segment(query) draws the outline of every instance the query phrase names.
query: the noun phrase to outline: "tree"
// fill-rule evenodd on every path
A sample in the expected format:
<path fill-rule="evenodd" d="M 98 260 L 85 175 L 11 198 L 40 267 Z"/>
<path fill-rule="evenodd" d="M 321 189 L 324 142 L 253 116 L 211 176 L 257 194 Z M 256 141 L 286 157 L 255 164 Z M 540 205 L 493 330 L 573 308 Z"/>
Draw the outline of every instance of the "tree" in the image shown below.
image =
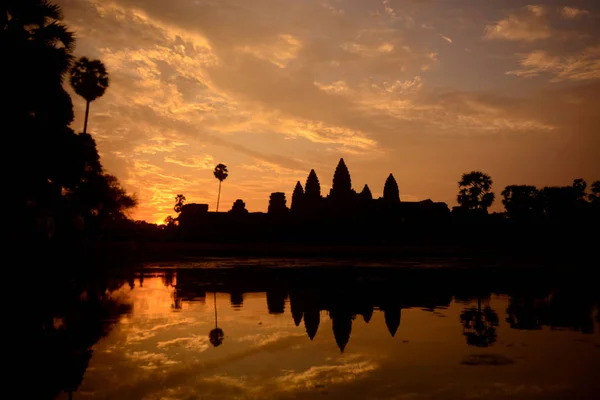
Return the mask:
<path fill-rule="evenodd" d="M 346 199 L 352 195 L 352 190 L 351 179 L 349 171 L 345 163 L 343 158 L 341 158 L 336 168 L 333 179 L 333 183 L 332 187 L 330 191 L 330 195 L 334 198 L 341 199 Z"/>
<path fill-rule="evenodd" d="M 469 210 L 475 210 L 487 212 L 487 210 L 493 203 L 495 196 L 493 192 L 491 192 L 492 180 L 489 175 L 479 171 L 471 171 L 473 172 L 463 174 L 461 179 L 458 183 L 460 188 L 457 198 L 458 203 L 463 207 Z"/>
<path fill-rule="evenodd" d="M 584 201 L 586 196 L 587 182 L 583 179 L 579 178 L 574 180 L 572 185 L 576 199 L 579 201 Z"/>
<path fill-rule="evenodd" d="M 289 211 L 287 207 L 286 202 L 285 193 L 281 192 L 275 192 L 270 195 L 270 199 L 268 209 L 268 214 L 284 214 Z"/>
<path fill-rule="evenodd" d="M 292 195 L 291 210 L 291 211 L 295 213 L 302 212 L 304 209 L 304 191 L 300 181 L 298 181 L 295 187 Z"/>
<path fill-rule="evenodd" d="M 600 206 L 600 180 L 592 183 L 591 188 L 591 192 L 588 196 L 589 201 L 594 205 L 599 206 Z"/>
<path fill-rule="evenodd" d="M 398 186 L 393 174 L 390 173 L 384 185 L 383 196 L 384 203 L 391 205 L 400 204 L 400 198 Z"/>
<path fill-rule="evenodd" d="M 211 344 L 215 347 L 217 347 L 221 345 L 224 339 L 224 333 L 222 329 L 218 328 L 217 319 L 217 309 L 216 292 L 214 292 L 214 302 L 215 324 L 215 328 L 210 331 L 209 336 L 209 340 Z"/>
<path fill-rule="evenodd" d="M 463 334 L 467 339 L 467 344 L 472 346 L 481 347 L 487 347 L 496 342 L 497 337 L 496 330 L 499 324 L 499 319 L 497 313 L 487 305 L 482 311 L 480 296 L 478 298 L 478 307 L 465 309 L 460 316 L 463 327 Z"/>
<path fill-rule="evenodd" d="M 502 193 L 503 198 L 502 202 L 505 207 L 507 213 L 510 218 L 523 218 L 535 216 L 541 213 L 541 207 L 538 190 L 535 186 L 521 185 L 512 185 L 505 188 Z"/>
<path fill-rule="evenodd" d="M 176 213 L 180 213 L 184 204 L 186 200 L 185 196 L 182 194 L 178 194 L 175 198 L 175 203 L 174 210 Z"/>
<path fill-rule="evenodd" d="M 321 189 L 319 180 L 314 169 L 311 169 L 306 182 L 305 187 L 305 197 L 310 200 L 319 199 L 321 198 Z"/>
<path fill-rule="evenodd" d="M 171 216 L 167 216 L 164 220 L 164 224 L 167 226 L 173 226 L 175 223 L 175 219 Z"/>
<path fill-rule="evenodd" d="M 218 212 L 220 198 L 221 188 L 222 183 L 228 176 L 228 171 L 226 165 L 219 163 L 215 168 L 213 173 L 214 173 L 215 178 L 219 180 L 218 200 L 217 201 L 216 211 Z"/>
<path fill-rule="evenodd" d="M 87 130 L 90 103 L 103 95 L 109 84 L 108 74 L 104 65 L 100 60 L 90 60 L 85 57 L 81 57 L 73 66 L 71 70 L 71 75 L 70 82 L 75 92 L 86 100 L 86 108 L 83 133 L 85 134 Z"/>

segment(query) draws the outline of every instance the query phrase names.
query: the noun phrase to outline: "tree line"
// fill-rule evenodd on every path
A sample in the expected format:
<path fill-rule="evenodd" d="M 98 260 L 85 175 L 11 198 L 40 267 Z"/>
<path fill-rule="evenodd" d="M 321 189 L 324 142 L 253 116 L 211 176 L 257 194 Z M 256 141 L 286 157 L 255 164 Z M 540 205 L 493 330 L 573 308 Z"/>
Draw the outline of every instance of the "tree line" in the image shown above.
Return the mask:
<path fill-rule="evenodd" d="M 24 240 L 41 240 L 65 238 L 98 237 L 108 226 L 128 220 L 126 212 L 137 204 L 135 197 L 127 193 L 116 177 L 108 173 L 101 163 L 94 138 L 88 131 L 88 123 L 90 103 L 102 96 L 109 85 L 108 73 L 101 61 L 83 57 L 78 60 L 73 56 L 76 40 L 74 33 L 64 24 L 62 10 L 56 5 L 44 0 L 5 0 L 0 7 L 0 47 L 2 54 L 0 73 L 5 101 L 0 109 L 10 152 L 6 159 L 11 161 L 6 171 L 11 192 L 11 227 L 15 232 L 14 237 Z M 74 116 L 72 100 L 64 86 L 67 79 L 77 94 L 86 100 L 85 120 L 82 132 L 77 133 L 72 126 Z"/>

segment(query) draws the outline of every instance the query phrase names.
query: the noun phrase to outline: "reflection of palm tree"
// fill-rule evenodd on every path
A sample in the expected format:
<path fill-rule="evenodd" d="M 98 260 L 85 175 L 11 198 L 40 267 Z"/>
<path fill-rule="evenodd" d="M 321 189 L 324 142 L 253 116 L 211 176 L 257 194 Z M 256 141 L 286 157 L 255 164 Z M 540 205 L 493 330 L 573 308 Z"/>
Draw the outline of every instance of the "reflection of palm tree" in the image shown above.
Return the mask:
<path fill-rule="evenodd" d="M 82 57 L 74 64 L 71 70 L 71 84 L 76 93 L 86 100 L 86 108 L 83 133 L 86 134 L 90 103 L 103 95 L 109 84 L 108 74 L 104 65 L 100 60 L 90 60 L 86 57 Z"/>
<path fill-rule="evenodd" d="M 215 329 L 211 330 L 209 334 L 209 339 L 211 344 L 215 347 L 216 347 L 222 344 L 224 337 L 224 333 L 222 329 L 218 328 L 217 323 L 217 314 L 216 295 L 216 291 L 214 294 L 214 300 L 215 322 Z"/>
<path fill-rule="evenodd" d="M 499 323 L 499 319 L 497 313 L 487 305 L 482 311 L 481 304 L 481 298 L 478 296 L 478 307 L 465 309 L 460 316 L 463 327 L 463 334 L 466 336 L 468 345 L 480 347 L 487 347 L 494 343 L 497 340 L 496 329 Z"/>
<path fill-rule="evenodd" d="M 215 168 L 213 174 L 214 172 L 215 179 L 216 177 L 219 181 L 219 185 L 218 198 L 217 202 L 216 211 L 218 212 L 220 197 L 222 181 L 224 181 L 228 176 L 228 171 L 226 165 L 219 163 Z"/>

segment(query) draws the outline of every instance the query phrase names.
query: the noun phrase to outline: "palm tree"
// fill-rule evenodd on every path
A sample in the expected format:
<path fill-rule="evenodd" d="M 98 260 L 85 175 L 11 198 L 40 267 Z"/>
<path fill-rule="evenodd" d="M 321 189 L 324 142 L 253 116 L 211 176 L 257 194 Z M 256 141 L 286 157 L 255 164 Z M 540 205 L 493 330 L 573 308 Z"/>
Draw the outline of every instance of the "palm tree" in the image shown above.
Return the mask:
<path fill-rule="evenodd" d="M 490 190 L 493 182 L 490 176 L 480 171 L 471 171 L 473 172 L 463 174 L 460 181 L 458 182 L 460 191 L 457 197 L 458 203 L 463 207 L 470 210 L 477 210 L 487 212 L 487 208 L 489 208 L 495 199 L 495 194 Z"/>
<path fill-rule="evenodd" d="M 215 179 L 216 177 L 219 181 L 219 185 L 218 198 L 217 202 L 216 211 L 218 212 L 220 197 L 221 189 L 221 185 L 224 180 L 228 177 L 228 171 L 226 165 L 219 163 L 215 168 L 213 174 L 214 172 Z"/>
<path fill-rule="evenodd" d="M 217 313 L 216 296 L 216 292 L 214 292 L 214 301 L 215 323 L 215 328 L 209 332 L 209 340 L 211 344 L 215 347 L 217 347 L 222 344 L 224 337 L 224 333 L 222 329 L 218 328 L 217 323 Z"/>
<path fill-rule="evenodd" d="M 74 64 L 71 70 L 71 75 L 70 82 L 75 92 L 86 100 L 86 109 L 83 133 L 86 134 L 88 119 L 90 102 L 102 96 L 109 85 L 109 81 L 108 74 L 103 63 L 98 60 L 90 60 L 86 57 L 82 57 Z"/>
<path fill-rule="evenodd" d="M 468 345 L 479 347 L 490 347 L 497 339 L 496 329 L 499 324 L 499 319 L 497 313 L 487 305 L 483 310 L 481 304 L 481 297 L 477 296 L 477 308 L 467 308 L 461 313 L 460 317 L 463 328 L 463 335 L 466 337 Z"/>

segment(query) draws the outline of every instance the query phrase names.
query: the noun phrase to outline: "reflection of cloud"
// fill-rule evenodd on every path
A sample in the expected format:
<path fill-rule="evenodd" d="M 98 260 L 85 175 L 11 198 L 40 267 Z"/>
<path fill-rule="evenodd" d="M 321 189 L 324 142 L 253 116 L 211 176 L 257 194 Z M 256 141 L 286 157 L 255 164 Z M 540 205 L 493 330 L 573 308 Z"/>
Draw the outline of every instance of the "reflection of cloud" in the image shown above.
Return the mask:
<path fill-rule="evenodd" d="M 241 342 L 249 342 L 255 345 L 259 346 L 263 346 L 270 343 L 276 342 L 282 339 L 296 337 L 304 337 L 306 334 L 298 334 L 278 331 L 270 334 L 264 334 L 262 333 L 240 337 L 237 340 Z"/>
<path fill-rule="evenodd" d="M 335 365 L 330 365 L 314 366 L 302 372 L 295 372 L 291 371 L 276 379 L 282 390 L 295 390 L 303 388 L 313 388 L 317 385 L 327 385 L 351 382 L 366 376 L 379 367 L 375 364 L 367 361 L 360 361 L 356 362 L 351 362 Z"/>
<path fill-rule="evenodd" d="M 522 55 L 520 62 L 521 66 L 520 69 L 507 72 L 507 74 L 523 77 L 532 77 L 547 74 L 553 76 L 551 82 L 557 82 L 569 80 L 574 81 L 580 81 L 600 78 L 600 45 L 587 48 L 578 54 L 564 57 L 557 56 L 553 56 L 542 50 L 535 51 L 528 54 Z"/>
<path fill-rule="evenodd" d="M 170 340 L 166 341 L 161 341 L 157 343 L 157 348 L 161 348 L 182 347 L 187 350 L 199 352 L 206 351 L 209 347 L 209 340 L 206 335 L 202 336 L 194 335 L 190 337 L 183 337 Z"/>
<path fill-rule="evenodd" d="M 178 364 L 178 361 L 170 360 L 165 354 L 157 353 L 153 353 L 146 351 L 137 351 L 135 352 L 125 353 L 126 357 L 133 361 L 142 364 L 140 368 L 147 369 L 155 369 L 159 367 L 163 367 L 167 365 L 171 365 Z"/>

